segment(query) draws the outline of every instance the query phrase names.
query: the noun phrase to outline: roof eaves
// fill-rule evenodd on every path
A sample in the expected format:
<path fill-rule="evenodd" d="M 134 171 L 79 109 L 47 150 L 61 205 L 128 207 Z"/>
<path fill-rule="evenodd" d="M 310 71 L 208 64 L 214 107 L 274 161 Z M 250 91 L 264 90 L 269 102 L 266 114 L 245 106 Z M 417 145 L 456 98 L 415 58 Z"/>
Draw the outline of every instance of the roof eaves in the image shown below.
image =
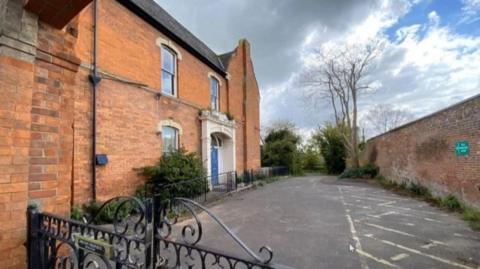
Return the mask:
<path fill-rule="evenodd" d="M 227 73 L 221 61 L 213 51 L 184 27 L 179 23 L 156 3 L 152 0 L 116 0 L 128 9 L 164 34 L 171 39 L 180 45 L 214 70 L 226 78 Z M 184 39 L 190 39 L 190 43 Z"/>

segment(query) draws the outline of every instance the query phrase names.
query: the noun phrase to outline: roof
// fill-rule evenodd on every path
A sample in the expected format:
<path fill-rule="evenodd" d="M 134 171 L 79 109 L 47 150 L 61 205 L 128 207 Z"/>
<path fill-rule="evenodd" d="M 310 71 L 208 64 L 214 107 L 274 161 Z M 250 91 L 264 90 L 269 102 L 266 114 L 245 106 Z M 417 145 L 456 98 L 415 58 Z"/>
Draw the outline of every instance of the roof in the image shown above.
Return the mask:
<path fill-rule="evenodd" d="M 218 57 L 220 60 L 222 64 L 225 68 L 228 68 L 229 63 L 231 58 L 235 52 L 236 51 L 231 51 L 233 52 L 229 52 L 224 54 L 219 55 Z"/>
<path fill-rule="evenodd" d="M 186 49 L 223 76 L 226 76 L 226 66 L 223 65 L 220 57 L 205 44 L 182 25 L 155 2 L 152 0 L 116 0 L 134 13 L 159 30 L 167 36 Z"/>

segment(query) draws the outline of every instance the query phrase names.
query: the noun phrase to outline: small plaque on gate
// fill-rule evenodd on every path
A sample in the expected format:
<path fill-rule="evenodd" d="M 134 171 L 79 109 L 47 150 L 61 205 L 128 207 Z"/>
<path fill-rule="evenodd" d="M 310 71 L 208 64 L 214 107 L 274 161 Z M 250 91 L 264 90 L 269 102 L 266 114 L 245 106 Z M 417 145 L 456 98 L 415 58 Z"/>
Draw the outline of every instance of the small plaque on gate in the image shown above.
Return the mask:
<path fill-rule="evenodd" d="M 108 259 L 112 259 L 113 257 L 113 246 L 105 241 L 104 240 L 94 239 L 93 238 L 79 235 L 76 235 L 75 238 L 76 243 L 78 247 L 79 248 L 87 251 L 92 252 L 100 256 L 104 256 Z"/>

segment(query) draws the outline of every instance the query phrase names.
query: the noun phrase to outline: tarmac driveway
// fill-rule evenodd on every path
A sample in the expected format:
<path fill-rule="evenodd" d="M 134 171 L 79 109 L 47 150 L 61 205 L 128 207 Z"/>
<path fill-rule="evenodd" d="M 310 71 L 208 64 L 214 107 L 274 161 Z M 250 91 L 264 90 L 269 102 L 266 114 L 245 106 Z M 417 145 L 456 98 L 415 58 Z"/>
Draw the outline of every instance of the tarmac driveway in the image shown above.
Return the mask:
<path fill-rule="evenodd" d="M 480 233 L 472 231 L 467 224 L 454 215 L 433 207 L 424 202 L 397 195 L 367 183 L 351 181 L 339 181 L 332 177 L 322 176 L 308 176 L 287 179 L 230 197 L 217 204 L 210 207 L 251 249 L 257 250 L 264 245 L 268 245 L 274 249 L 274 262 L 297 268 L 417 268 L 453 268 L 478 269 L 480 261 Z M 201 244 L 238 255 L 243 255 L 242 250 L 202 213 L 201 217 L 204 230 Z"/>

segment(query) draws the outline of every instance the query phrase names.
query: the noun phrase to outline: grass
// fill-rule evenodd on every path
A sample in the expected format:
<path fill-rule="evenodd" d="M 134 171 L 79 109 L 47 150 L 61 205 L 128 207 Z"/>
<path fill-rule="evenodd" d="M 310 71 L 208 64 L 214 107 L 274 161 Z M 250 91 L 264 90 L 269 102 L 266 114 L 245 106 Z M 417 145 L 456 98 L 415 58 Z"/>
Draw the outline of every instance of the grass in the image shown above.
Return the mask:
<path fill-rule="evenodd" d="M 376 179 L 379 184 L 386 189 L 393 191 L 400 194 L 419 198 L 433 205 L 450 211 L 459 213 L 461 218 L 469 223 L 470 227 L 475 230 L 480 231 L 480 210 L 468 206 L 461 202 L 458 198 L 453 195 L 450 195 L 443 197 L 434 196 L 428 188 L 417 183 L 412 182 L 408 183 L 404 181 L 400 184 L 394 181 L 387 179 L 381 175 L 377 175 Z"/>
<path fill-rule="evenodd" d="M 464 220 L 469 222 L 472 228 L 476 230 L 480 230 L 480 211 L 477 210 L 467 206 L 463 208 L 463 213 L 461 214 L 461 218 Z"/>

